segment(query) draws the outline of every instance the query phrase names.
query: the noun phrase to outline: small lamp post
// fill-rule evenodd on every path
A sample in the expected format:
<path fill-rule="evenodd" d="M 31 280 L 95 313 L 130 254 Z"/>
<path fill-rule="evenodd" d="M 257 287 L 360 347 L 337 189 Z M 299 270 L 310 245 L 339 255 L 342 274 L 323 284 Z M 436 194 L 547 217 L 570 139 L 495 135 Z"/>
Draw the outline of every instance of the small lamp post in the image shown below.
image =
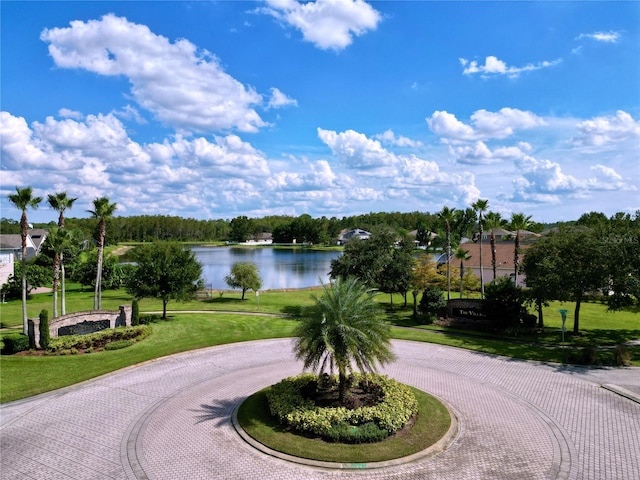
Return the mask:
<path fill-rule="evenodd" d="M 561 314 L 562 320 L 562 343 L 564 343 L 564 337 L 566 329 L 565 326 L 568 310 L 564 309 L 559 310 L 559 312 Z"/>

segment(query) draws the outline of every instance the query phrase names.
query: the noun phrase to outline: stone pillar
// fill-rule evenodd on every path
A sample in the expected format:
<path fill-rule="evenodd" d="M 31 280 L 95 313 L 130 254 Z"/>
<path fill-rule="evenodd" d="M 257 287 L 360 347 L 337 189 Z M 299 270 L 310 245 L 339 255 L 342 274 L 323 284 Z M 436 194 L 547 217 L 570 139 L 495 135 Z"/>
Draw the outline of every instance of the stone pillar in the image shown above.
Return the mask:
<path fill-rule="evenodd" d="M 28 319 L 28 333 L 30 348 L 40 348 L 40 318 L 35 318 L 33 319 Z"/>

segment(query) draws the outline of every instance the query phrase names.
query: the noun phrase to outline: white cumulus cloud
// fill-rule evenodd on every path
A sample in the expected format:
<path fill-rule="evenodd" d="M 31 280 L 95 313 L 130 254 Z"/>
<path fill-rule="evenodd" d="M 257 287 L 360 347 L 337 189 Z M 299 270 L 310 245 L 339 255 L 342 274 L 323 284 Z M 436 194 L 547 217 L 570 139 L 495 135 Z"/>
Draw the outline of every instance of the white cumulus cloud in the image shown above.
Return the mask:
<path fill-rule="evenodd" d="M 580 122 L 577 126 L 580 133 L 578 137 L 574 139 L 574 143 L 578 145 L 601 146 L 640 137 L 640 120 L 634 120 L 632 116 L 628 113 L 623 111 L 617 111 L 615 115 L 611 116 L 601 116 Z"/>
<path fill-rule="evenodd" d="M 490 112 L 483 109 L 477 111 L 470 116 L 473 127 L 457 119 L 455 115 L 444 111 L 435 111 L 431 117 L 426 119 L 429 128 L 446 142 L 454 141 L 463 142 L 492 139 L 502 139 L 513 135 L 516 130 L 530 129 L 545 125 L 544 120 L 531 112 L 505 107 L 496 112 Z"/>
<path fill-rule="evenodd" d="M 362 0 L 319 0 L 301 3 L 295 0 L 267 0 L 268 7 L 258 9 L 259 12 L 265 13 L 273 16 L 282 22 L 300 30 L 305 40 L 312 43 L 320 49 L 342 50 L 352 43 L 354 35 L 359 36 L 370 30 L 375 30 L 382 17 L 374 8 Z"/>
<path fill-rule="evenodd" d="M 246 132 L 255 132 L 265 124 L 253 107 L 262 103 L 262 97 L 251 88 L 245 86 L 224 71 L 216 58 L 207 51 L 199 50 L 187 39 L 180 39 L 172 43 L 169 39 L 155 34 L 146 26 L 130 22 L 125 18 L 109 14 L 99 20 L 71 21 L 70 27 L 46 29 L 41 33 L 41 39 L 49 44 L 49 53 L 58 67 L 81 69 L 108 76 L 124 75 L 131 82 L 131 94 L 138 104 L 155 114 L 159 120 L 178 130 L 204 132 L 225 129 L 236 129 Z"/>

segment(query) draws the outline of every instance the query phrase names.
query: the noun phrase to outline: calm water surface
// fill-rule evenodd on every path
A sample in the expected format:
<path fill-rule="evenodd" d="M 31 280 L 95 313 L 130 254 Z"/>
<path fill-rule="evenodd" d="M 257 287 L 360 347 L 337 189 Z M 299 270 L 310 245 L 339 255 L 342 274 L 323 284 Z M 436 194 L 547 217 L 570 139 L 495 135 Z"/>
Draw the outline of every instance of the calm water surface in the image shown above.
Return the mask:
<path fill-rule="evenodd" d="M 304 249 L 277 249 L 266 247 L 253 248 L 233 247 L 192 247 L 197 259 L 203 264 L 203 272 L 206 288 L 215 289 L 229 289 L 223 278 L 230 273 L 232 265 L 237 262 L 252 262 L 256 264 L 263 282 L 262 289 L 304 288 L 318 285 L 322 282 L 327 283 L 332 260 L 340 256 L 343 252 L 335 251 L 315 251 Z"/>

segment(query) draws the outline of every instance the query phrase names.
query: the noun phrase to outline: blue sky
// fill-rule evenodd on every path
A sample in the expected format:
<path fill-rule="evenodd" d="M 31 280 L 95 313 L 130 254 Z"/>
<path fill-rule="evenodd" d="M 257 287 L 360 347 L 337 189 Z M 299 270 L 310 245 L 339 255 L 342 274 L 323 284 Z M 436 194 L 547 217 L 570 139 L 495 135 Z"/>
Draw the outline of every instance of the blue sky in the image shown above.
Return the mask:
<path fill-rule="evenodd" d="M 489 208 L 505 216 L 522 211 L 540 222 L 577 219 L 585 211 L 634 212 L 640 208 L 640 2 L 371 2 L 344 0 L 238 2 L 17 2 L 1 1 L 1 217 L 20 216 L 5 198 L 19 186 L 31 185 L 39 196 L 62 191 L 79 198 L 69 216 L 86 216 L 94 198 L 106 196 L 118 204 L 117 215 L 161 214 L 197 218 L 259 217 L 273 214 L 339 217 L 377 211 L 439 211 L 444 205 L 463 209 L 479 198 L 489 199 Z M 44 205 L 28 215 L 36 222 L 55 220 L 56 214 Z"/>

